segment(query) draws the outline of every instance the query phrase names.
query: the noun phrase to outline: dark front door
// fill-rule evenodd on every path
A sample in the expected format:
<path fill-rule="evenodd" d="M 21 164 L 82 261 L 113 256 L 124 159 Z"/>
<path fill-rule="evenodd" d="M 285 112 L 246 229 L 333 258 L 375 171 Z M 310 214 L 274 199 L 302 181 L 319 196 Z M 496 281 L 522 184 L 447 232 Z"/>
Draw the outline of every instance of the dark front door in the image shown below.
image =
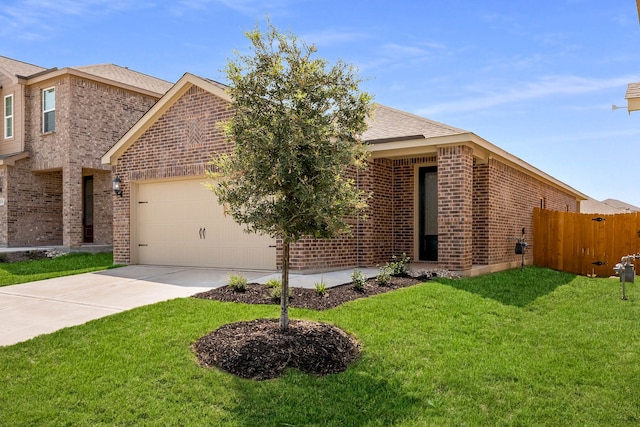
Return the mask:
<path fill-rule="evenodd" d="M 93 196 L 93 176 L 85 176 L 83 179 L 83 243 L 94 243 L 94 230 L 93 213 L 94 209 Z"/>
<path fill-rule="evenodd" d="M 420 167 L 419 172 L 419 256 L 421 261 L 438 261 L 438 225 L 437 221 L 438 211 L 438 201 L 437 192 L 438 188 L 437 171 L 437 167 Z"/>

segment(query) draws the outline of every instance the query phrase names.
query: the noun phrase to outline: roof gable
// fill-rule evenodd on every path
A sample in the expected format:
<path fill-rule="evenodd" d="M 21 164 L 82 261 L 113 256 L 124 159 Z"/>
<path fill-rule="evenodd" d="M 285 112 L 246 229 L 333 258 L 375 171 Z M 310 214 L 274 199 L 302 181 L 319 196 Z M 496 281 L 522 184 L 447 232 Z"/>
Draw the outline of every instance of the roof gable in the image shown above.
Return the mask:
<path fill-rule="evenodd" d="M 103 164 L 107 164 L 116 165 L 120 156 L 173 105 L 193 86 L 197 86 L 206 91 L 218 97 L 230 102 L 231 98 L 225 90 L 226 86 L 212 80 L 202 78 L 186 72 L 181 79 L 167 91 L 163 97 L 116 143 L 112 148 L 105 153 L 101 160 Z"/>

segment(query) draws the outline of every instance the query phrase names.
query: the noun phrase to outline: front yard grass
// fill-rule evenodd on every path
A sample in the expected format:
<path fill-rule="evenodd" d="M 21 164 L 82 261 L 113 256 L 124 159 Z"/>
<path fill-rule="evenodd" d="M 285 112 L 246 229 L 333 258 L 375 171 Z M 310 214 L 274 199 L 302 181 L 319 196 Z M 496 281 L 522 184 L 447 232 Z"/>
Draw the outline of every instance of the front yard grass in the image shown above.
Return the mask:
<path fill-rule="evenodd" d="M 11 263 L 0 263 L 0 286 L 12 285 L 51 278 L 102 270 L 113 267 L 113 257 L 111 252 L 105 252 L 103 253 L 71 253 L 54 258 L 22 261 Z"/>
<path fill-rule="evenodd" d="M 623 426 L 640 424 L 640 327 L 640 291 L 637 284 L 627 284 L 628 301 L 621 301 L 619 281 L 608 279 L 590 279 L 533 267 L 479 277 L 435 281 L 352 302 L 324 312 L 291 308 L 291 317 L 331 322 L 355 335 L 362 345 L 362 358 L 344 373 L 318 378 L 290 370 L 282 378 L 260 382 L 240 379 L 221 371 L 199 367 L 189 347 L 196 339 L 226 323 L 280 315 L 278 306 L 236 304 L 190 298 L 172 300 L 114 315 L 0 349 L 0 425 L 23 426 L 177 425 L 192 426 L 471 426 L 504 425 Z"/>

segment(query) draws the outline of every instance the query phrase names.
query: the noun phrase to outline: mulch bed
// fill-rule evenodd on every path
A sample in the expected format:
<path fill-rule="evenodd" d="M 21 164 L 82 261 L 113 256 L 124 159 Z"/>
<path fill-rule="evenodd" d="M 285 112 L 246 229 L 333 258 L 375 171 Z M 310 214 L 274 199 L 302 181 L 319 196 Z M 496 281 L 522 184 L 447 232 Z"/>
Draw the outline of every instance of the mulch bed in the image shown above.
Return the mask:
<path fill-rule="evenodd" d="M 34 250 L 11 251 L 0 253 L 0 263 L 11 263 L 30 260 L 38 260 L 48 258 L 54 258 L 61 255 L 63 255 L 66 253 L 61 251 L 50 249 L 43 250 L 37 249 L 32 249 Z"/>
<path fill-rule="evenodd" d="M 320 376 L 345 371 L 348 365 L 359 357 L 359 345 L 355 339 L 337 327 L 327 324 L 302 320 L 290 320 L 288 330 L 284 333 L 280 331 L 278 319 L 258 319 L 256 320 L 225 325 L 208 335 L 198 340 L 193 346 L 201 365 L 207 367 L 216 367 L 243 378 L 258 380 L 264 380 L 278 377 L 288 368 L 296 368 L 307 373 Z"/>
<path fill-rule="evenodd" d="M 308 373 L 319 376 L 342 372 L 359 357 L 359 345 L 355 339 L 337 327 L 323 323 L 300 320 L 290 320 L 288 331 L 280 332 L 278 319 L 259 319 L 251 321 L 225 325 L 198 340 L 192 347 L 201 365 L 205 367 L 215 367 L 243 378 L 258 380 L 277 378 L 288 368 L 296 368 Z M 290 307 L 324 310 L 336 307 L 346 302 L 379 294 L 425 282 L 435 276 L 453 277 L 444 272 L 421 273 L 417 276 L 392 277 L 389 286 L 378 285 L 375 279 L 369 279 L 362 290 L 356 290 L 351 283 L 329 288 L 322 296 L 314 289 L 291 288 Z M 236 292 L 227 286 L 194 295 L 195 298 L 253 304 L 280 304 L 279 299 L 273 299 L 268 288 L 260 284 L 248 284 L 245 292 Z"/>
<path fill-rule="evenodd" d="M 292 288 L 289 303 L 289 307 L 323 310 L 334 308 L 346 302 L 387 292 L 392 290 L 414 285 L 429 280 L 432 276 L 407 277 L 392 277 L 390 285 L 380 287 L 375 279 L 369 279 L 362 290 L 356 290 L 351 283 L 328 288 L 325 294 L 321 295 L 314 289 Z M 280 300 L 271 298 L 269 289 L 264 285 L 252 283 L 247 285 L 246 292 L 237 292 L 227 286 L 213 289 L 193 296 L 193 297 L 228 302 L 233 302 L 253 304 L 280 304 Z"/>

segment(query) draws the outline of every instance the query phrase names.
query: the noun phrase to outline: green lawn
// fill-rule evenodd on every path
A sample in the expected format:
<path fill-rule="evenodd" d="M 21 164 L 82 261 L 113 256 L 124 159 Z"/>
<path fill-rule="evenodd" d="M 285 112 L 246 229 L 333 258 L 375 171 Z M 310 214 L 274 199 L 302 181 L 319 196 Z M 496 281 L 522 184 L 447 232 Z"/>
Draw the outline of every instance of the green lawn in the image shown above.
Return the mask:
<path fill-rule="evenodd" d="M 132 310 L 0 349 L 0 426 L 123 426 L 128 425 L 173 426 L 505 426 L 634 426 L 640 424 L 640 291 L 637 284 L 628 284 L 628 301 L 621 301 L 618 280 L 585 278 L 532 267 L 475 278 L 436 281 L 353 302 L 325 312 L 291 309 L 292 317 L 332 322 L 355 335 L 362 343 L 362 358 L 345 373 L 319 378 L 292 371 L 279 379 L 260 382 L 239 379 L 221 371 L 199 368 L 189 347 L 196 339 L 223 324 L 262 317 L 278 317 L 278 306 L 256 306 L 191 299 L 178 299 Z"/>
<path fill-rule="evenodd" d="M 10 285 L 63 276 L 102 270 L 113 267 L 113 257 L 111 252 L 95 253 L 71 253 L 51 259 L 30 260 L 11 263 L 0 263 L 0 286 Z"/>

